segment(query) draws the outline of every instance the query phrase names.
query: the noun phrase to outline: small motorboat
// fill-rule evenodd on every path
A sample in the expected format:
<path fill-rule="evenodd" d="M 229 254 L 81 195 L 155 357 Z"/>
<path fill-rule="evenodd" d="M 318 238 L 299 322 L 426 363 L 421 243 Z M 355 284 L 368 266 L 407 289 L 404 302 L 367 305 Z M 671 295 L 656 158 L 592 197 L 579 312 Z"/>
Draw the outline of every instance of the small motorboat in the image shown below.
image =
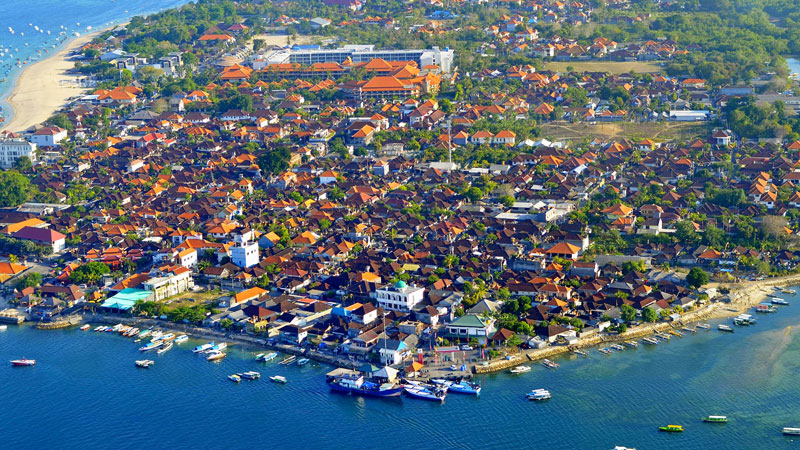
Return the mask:
<path fill-rule="evenodd" d="M 263 353 L 260 353 L 256 355 L 255 358 L 256 361 L 261 361 L 261 359 L 262 359 L 264 355 Z"/>
<path fill-rule="evenodd" d="M 598 349 L 598 351 L 606 355 L 610 355 L 611 353 L 611 351 L 607 348 L 602 348 Z"/>
<path fill-rule="evenodd" d="M 789 305 L 789 302 L 784 299 L 775 297 L 771 299 L 771 303 L 775 305 L 785 305 L 785 306 Z"/>
<path fill-rule="evenodd" d="M 727 325 L 721 324 L 720 325 L 719 323 L 718 328 L 720 331 L 729 332 L 734 332 L 734 329 Z"/>
<path fill-rule="evenodd" d="M 247 371 L 249 372 L 244 372 L 240 374 L 239 374 L 242 378 L 250 380 L 255 380 L 259 378 L 260 378 L 261 374 L 259 372 L 255 371 Z"/>
<path fill-rule="evenodd" d="M 228 379 L 234 382 L 239 383 L 241 382 L 241 378 L 239 374 L 233 374 L 228 376 Z"/>
<path fill-rule="evenodd" d="M 279 375 L 275 375 L 270 377 L 270 380 L 276 383 L 283 384 L 285 384 L 289 381 L 284 377 Z"/>
<path fill-rule="evenodd" d="M 89 329 L 90 327 L 90 325 L 88 324 L 86 324 L 80 327 L 81 332 L 82 331 L 85 331 Z"/>
<path fill-rule="evenodd" d="M 150 360 L 138 360 L 134 362 L 136 366 L 142 368 L 148 368 L 154 364 L 154 361 Z"/>
<path fill-rule="evenodd" d="M 213 341 L 206 344 L 201 345 L 197 346 L 193 349 L 193 353 L 200 353 L 210 349 L 215 345 Z"/>
<path fill-rule="evenodd" d="M 180 335 L 175 338 L 174 343 L 179 344 L 187 341 L 188 340 L 188 336 L 186 335 Z"/>
<path fill-rule="evenodd" d="M 542 401 L 551 399 L 551 394 L 548 390 L 544 389 L 533 389 L 530 393 L 526 394 L 526 398 L 530 401 Z"/>
<path fill-rule="evenodd" d="M 23 357 L 22 359 L 14 360 L 10 361 L 13 367 L 14 366 L 33 366 L 37 363 L 36 362 L 35 360 L 27 359 Z"/>
<path fill-rule="evenodd" d="M 800 435 L 800 428 L 790 427 L 784 427 L 781 432 L 785 435 Z"/>
<path fill-rule="evenodd" d="M 302 358 L 298 360 L 297 361 L 297 365 L 302 366 L 308 364 L 310 361 L 310 359 L 306 358 Z"/>
<path fill-rule="evenodd" d="M 168 342 L 164 345 L 159 349 L 158 348 L 157 354 L 160 355 L 172 349 L 173 348 L 173 344 L 172 342 Z"/>
<path fill-rule="evenodd" d="M 260 359 L 258 357 L 257 360 L 263 362 L 268 362 L 274 359 L 278 356 L 278 352 L 269 352 L 271 353 L 263 354 Z"/>
<path fill-rule="evenodd" d="M 682 432 L 684 431 L 683 426 L 679 425 L 666 425 L 668 426 L 663 426 L 659 427 L 659 431 L 666 432 Z"/>
<path fill-rule="evenodd" d="M 8 327 L 7 325 L 0 325 L 0 331 L 5 331 L 9 328 Z"/>
<path fill-rule="evenodd" d="M 431 390 L 416 386 L 411 385 L 404 387 L 405 393 L 409 396 L 415 398 L 432 401 L 444 402 L 446 396 L 446 392 L 438 390 L 431 391 Z"/>
<path fill-rule="evenodd" d="M 695 326 L 698 328 L 705 329 L 707 330 L 711 328 L 711 325 L 707 323 L 700 323 Z"/>
<path fill-rule="evenodd" d="M 530 366 L 521 365 L 510 369 L 510 373 L 515 374 L 519 374 L 528 372 L 532 369 L 531 368 Z"/>
<path fill-rule="evenodd" d="M 207 357 L 206 356 L 207 361 L 215 361 L 220 360 L 226 357 L 226 353 L 219 351 L 216 351 L 209 353 Z"/>
<path fill-rule="evenodd" d="M 630 347 L 635 348 L 637 348 L 639 345 L 640 344 L 636 341 L 626 341 L 625 344 Z"/>
<path fill-rule="evenodd" d="M 548 368 L 555 369 L 559 367 L 559 364 L 556 363 L 548 359 L 544 359 L 541 364 Z"/>

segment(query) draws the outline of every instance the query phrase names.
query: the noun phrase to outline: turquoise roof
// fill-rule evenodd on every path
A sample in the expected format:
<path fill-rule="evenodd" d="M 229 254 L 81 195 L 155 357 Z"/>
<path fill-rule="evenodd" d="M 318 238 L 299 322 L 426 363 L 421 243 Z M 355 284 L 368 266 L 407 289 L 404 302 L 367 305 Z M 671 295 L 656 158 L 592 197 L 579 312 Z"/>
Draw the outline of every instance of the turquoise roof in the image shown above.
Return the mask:
<path fill-rule="evenodd" d="M 478 328 L 482 328 L 486 327 L 486 323 L 481 318 L 476 315 L 472 314 L 468 314 L 458 318 L 449 324 L 448 326 L 471 327 Z"/>
<path fill-rule="evenodd" d="M 101 306 L 108 308 L 113 308 L 123 310 L 129 310 L 138 300 L 146 300 L 152 295 L 151 291 L 130 288 L 126 288 L 115 295 L 105 300 Z"/>
<path fill-rule="evenodd" d="M 398 289 L 405 289 L 407 286 L 406 282 L 405 282 L 401 280 L 395 284 L 395 288 Z"/>

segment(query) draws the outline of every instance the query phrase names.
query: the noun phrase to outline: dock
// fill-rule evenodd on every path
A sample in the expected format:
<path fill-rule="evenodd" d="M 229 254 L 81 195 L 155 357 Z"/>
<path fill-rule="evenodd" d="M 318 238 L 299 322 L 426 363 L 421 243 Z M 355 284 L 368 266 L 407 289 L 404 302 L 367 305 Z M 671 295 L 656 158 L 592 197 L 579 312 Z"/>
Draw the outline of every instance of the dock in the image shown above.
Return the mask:
<path fill-rule="evenodd" d="M 21 314 L 15 309 L 6 309 L 1 311 L 0 312 L 0 323 L 13 324 L 21 324 L 25 319 L 25 315 Z"/>

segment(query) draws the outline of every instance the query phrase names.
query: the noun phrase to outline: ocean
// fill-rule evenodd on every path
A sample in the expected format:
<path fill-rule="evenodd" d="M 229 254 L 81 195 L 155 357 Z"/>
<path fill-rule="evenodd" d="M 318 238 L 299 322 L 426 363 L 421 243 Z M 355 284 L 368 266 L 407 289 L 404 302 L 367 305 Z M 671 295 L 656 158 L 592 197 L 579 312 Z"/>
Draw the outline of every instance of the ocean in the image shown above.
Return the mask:
<path fill-rule="evenodd" d="M 10 94 L 22 70 L 28 65 L 52 54 L 78 33 L 82 35 L 126 20 L 134 16 L 152 13 L 189 3 L 189 0 L 147 0 L 130 2 L 123 0 L 2 0 L 0 4 L 0 100 L 4 99 Z M 11 116 L 7 103 L 0 102 L 6 116 Z"/>
<path fill-rule="evenodd" d="M 589 357 L 564 356 L 556 359 L 561 368 L 553 370 L 534 363 L 530 372 L 516 376 L 505 372 L 477 378 L 484 388 L 480 398 L 450 394 L 443 405 L 407 398 L 385 399 L 361 398 L 331 392 L 323 379 L 330 366 L 315 363 L 300 367 L 254 362 L 254 355 L 264 349 L 237 347 L 220 363 L 210 363 L 190 352 L 200 341 L 189 341 L 162 355 L 146 355 L 157 362 L 149 369 L 136 369 L 133 361 L 143 358 L 136 343 L 115 334 L 76 330 L 41 331 L 29 326 L 11 327 L 0 335 L 0 432 L 3 449 L 78 449 L 104 447 L 126 449 L 188 449 L 311 448 L 315 449 L 390 448 L 485 449 L 518 447 L 540 449 L 610 449 L 617 445 L 646 449 L 786 449 L 800 446 L 799 439 L 781 435 L 782 426 L 800 426 L 800 396 L 797 381 L 800 370 L 800 295 L 785 295 L 792 304 L 775 314 L 759 315 L 759 324 L 724 334 L 714 327 L 654 346 L 643 346 L 606 356 L 591 348 Z M 526 402 L 523 394 L 535 388 L 549 388 L 554 398 L 544 403 Z M 260 370 L 262 379 L 234 385 L 225 376 L 248 370 Z M 6 361 L 23 357 L 38 359 L 36 367 L 14 368 Z M 705 424 L 699 419 L 707 415 L 728 415 L 728 424 Z M 656 427 L 671 424 L 684 425 L 684 433 L 660 433 Z M 269 382 L 270 375 L 284 375 L 289 381 L 285 386 Z"/>

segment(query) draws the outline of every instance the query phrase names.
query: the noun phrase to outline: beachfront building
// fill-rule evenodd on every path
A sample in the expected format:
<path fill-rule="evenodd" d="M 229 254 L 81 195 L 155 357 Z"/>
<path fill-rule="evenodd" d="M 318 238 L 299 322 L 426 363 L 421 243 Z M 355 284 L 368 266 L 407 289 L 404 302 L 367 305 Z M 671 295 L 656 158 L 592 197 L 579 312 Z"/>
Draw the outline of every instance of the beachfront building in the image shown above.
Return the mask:
<path fill-rule="evenodd" d="M 379 304 L 384 310 L 388 310 L 408 312 L 412 310 L 415 306 L 423 300 L 425 289 L 414 285 L 408 285 L 402 280 L 397 282 L 394 286 L 389 286 L 376 290 L 375 295 Z"/>
<path fill-rule="evenodd" d="M 30 138 L 31 142 L 44 147 L 53 147 L 59 144 L 63 140 L 67 138 L 67 130 L 54 126 L 42 128 L 36 131 Z"/>
<path fill-rule="evenodd" d="M 160 272 L 158 276 L 149 279 L 142 284 L 143 289 L 152 292 L 154 301 L 159 301 L 172 296 L 185 292 L 194 287 L 194 282 L 191 276 L 191 270 L 185 267 L 179 266 L 172 266 Z"/>
<path fill-rule="evenodd" d="M 37 144 L 18 137 L 8 137 L 0 139 L 0 168 L 7 169 L 11 168 L 16 160 L 22 157 L 28 157 L 33 164 L 37 161 L 36 149 L 37 151 Z"/>
<path fill-rule="evenodd" d="M 473 314 L 467 314 L 458 318 L 447 325 L 447 331 L 446 336 L 461 340 L 477 339 L 480 345 L 486 344 L 487 339 L 494 330 L 494 320 Z"/>

